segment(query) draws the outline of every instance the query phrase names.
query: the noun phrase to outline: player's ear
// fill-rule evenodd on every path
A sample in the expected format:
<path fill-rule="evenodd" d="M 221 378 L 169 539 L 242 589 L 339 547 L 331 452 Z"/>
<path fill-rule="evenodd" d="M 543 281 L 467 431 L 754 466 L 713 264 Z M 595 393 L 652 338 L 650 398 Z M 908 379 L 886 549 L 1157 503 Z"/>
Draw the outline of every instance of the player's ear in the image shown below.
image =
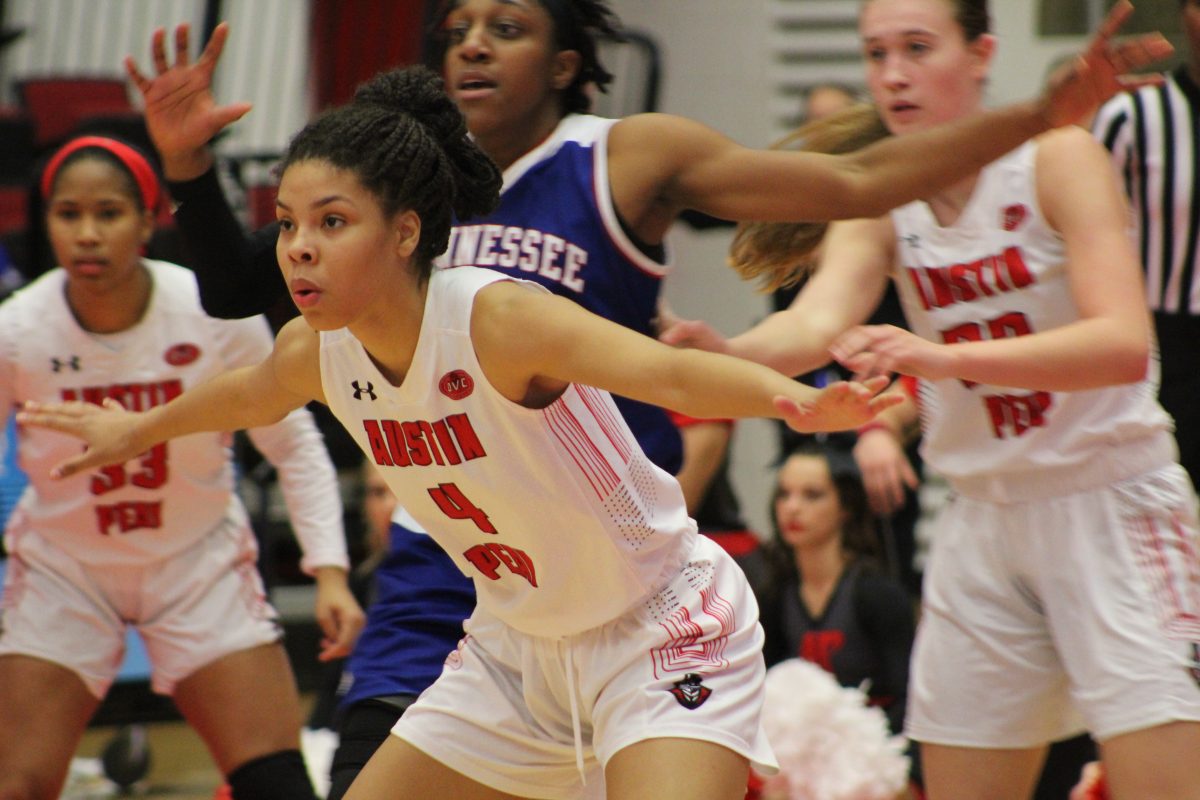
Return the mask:
<path fill-rule="evenodd" d="M 996 50 L 997 41 L 995 35 L 986 33 L 980 35 L 968 45 L 972 58 L 972 73 L 981 82 L 987 79 Z"/>
<path fill-rule="evenodd" d="M 410 209 L 396 213 L 393 224 L 393 228 L 396 233 L 397 254 L 404 258 L 408 258 L 412 256 L 420 242 L 421 220 L 418 214 Z"/>
<path fill-rule="evenodd" d="M 551 79 L 553 88 L 558 91 L 563 91 L 572 84 L 581 69 L 582 63 L 582 57 L 578 50 L 563 50 L 556 52 L 551 72 Z"/>

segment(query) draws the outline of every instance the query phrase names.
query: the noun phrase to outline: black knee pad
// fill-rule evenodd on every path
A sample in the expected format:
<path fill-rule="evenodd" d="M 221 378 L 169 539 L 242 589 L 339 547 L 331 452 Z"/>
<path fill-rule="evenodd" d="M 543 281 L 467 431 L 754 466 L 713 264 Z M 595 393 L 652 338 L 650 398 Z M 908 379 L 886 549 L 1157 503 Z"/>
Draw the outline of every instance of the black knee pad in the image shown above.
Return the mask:
<path fill-rule="evenodd" d="M 378 748 L 386 739 L 403 710 L 414 698 L 405 695 L 407 701 L 402 707 L 392 703 L 379 700 L 362 701 L 346 709 L 339 726 L 339 743 L 332 760 L 330 771 L 330 790 L 326 800 L 341 800 L 355 778 Z"/>
<path fill-rule="evenodd" d="M 240 766 L 226 777 L 234 800 L 315 800 L 315 793 L 301 754 L 298 750 L 286 750 L 270 754 L 250 761 Z"/>

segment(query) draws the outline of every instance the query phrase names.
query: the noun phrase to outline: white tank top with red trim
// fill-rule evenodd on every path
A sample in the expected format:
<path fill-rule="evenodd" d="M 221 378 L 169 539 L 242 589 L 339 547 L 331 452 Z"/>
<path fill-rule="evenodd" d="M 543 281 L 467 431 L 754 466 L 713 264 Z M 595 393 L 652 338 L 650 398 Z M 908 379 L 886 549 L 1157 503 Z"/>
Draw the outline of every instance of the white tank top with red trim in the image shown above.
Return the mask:
<path fill-rule="evenodd" d="M 573 384 L 547 408 L 531 410 L 499 395 L 482 373 L 470 336 L 470 320 L 476 292 L 507 277 L 492 270 L 461 267 L 433 272 L 417 348 L 403 384 L 394 387 L 380 373 L 359 341 L 347 330 L 321 333 L 321 380 L 330 408 L 380 470 L 404 507 L 476 583 L 479 604 L 518 630 L 541 636 L 569 635 L 609 622 L 658 589 L 679 570 L 696 534 L 676 480 L 646 459 L 606 391 Z"/>
<path fill-rule="evenodd" d="M 1046 222 L 1038 203 L 1035 170 L 1037 142 L 1029 142 L 984 169 L 960 218 L 947 227 L 939 224 L 927 204 L 918 200 L 892 212 L 897 251 L 896 281 L 912 331 L 938 343 L 997 339 L 1048 331 L 1080 319 L 1071 290 L 1064 241 Z M 953 482 L 983 475 L 1004 475 L 1053 470 L 1075 470 L 1096 459 L 1115 456 L 1115 450 L 1161 440 L 1171 421 L 1157 403 L 1158 362 L 1155 354 L 1143 381 L 1085 391 L 1055 392 L 970 383 L 958 379 L 922 383 L 923 455 L 931 466 Z"/>

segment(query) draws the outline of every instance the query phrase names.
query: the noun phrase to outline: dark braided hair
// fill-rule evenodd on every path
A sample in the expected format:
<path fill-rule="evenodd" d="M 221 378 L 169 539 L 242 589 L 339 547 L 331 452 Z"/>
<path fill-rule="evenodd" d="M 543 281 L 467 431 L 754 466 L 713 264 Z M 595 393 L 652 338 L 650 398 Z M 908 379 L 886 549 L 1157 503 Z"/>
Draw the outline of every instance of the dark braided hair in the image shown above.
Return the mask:
<path fill-rule="evenodd" d="M 402 210 L 413 210 L 421 219 L 421 237 L 415 255 L 424 277 L 428 277 L 433 261 L 447 246 L 452 220 L 488 213 L 496 206 L 502 180 L 499 170 L 468 136 L 463 116 L 445 93 L 441 78 L 425 67 L 417 66 L 383 72 L 359 87 L 351 103 L 322 114 L 293 137 L 279 167 L 280 175 L 293 164 L 309 159 L 325 161 L 337 168 L 351 171 L 379 201 L 387 218 Z"/>
<path fill-rule="evenodd" d="M 563 91 L 561 106 L 563 114 L 585 112 L 591 108 L 591 99 L 587 90 L 589 83 L 604 93 L 613 76 L 599 61 L 596 42 L 602 37 L 617 41 L 624 41 L 619 21 L 608 5 L 607 0 L 536 0 L 547 12 L 552 19 L 556 47 L 560 50 L 575 50 L 581 55 L 580 69 L 571 84 Z M 431 29 L 430 63 L 442 63 L 447 47 L 444 26 L 447 16 L 460 4 L 462 0 L 444 0 L 434 16 Z"/>

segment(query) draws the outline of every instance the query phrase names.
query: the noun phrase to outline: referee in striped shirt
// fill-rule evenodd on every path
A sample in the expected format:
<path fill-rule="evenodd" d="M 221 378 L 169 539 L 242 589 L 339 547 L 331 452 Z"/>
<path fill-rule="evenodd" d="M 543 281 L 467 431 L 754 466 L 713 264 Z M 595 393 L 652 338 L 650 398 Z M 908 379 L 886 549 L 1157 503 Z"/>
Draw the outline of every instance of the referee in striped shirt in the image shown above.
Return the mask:
<path fill-rule="evenodd" d="M 1200 0 L 1179 0 L 1182 25 L 1186 41 L 1186 63 L 1165 77 L 1164 84 L 1116 96 L 1098 111 L 1092 131 L 1111 153 L 1131 203 L 1146 280 L 1147 299 L 1155 319 L 1162 364 L 1160 402 L 1175 419 L 1181 461 L 1195 484 L 1200 484 L 1200 255 L 1197 244 L 1200 237 Z"/>

